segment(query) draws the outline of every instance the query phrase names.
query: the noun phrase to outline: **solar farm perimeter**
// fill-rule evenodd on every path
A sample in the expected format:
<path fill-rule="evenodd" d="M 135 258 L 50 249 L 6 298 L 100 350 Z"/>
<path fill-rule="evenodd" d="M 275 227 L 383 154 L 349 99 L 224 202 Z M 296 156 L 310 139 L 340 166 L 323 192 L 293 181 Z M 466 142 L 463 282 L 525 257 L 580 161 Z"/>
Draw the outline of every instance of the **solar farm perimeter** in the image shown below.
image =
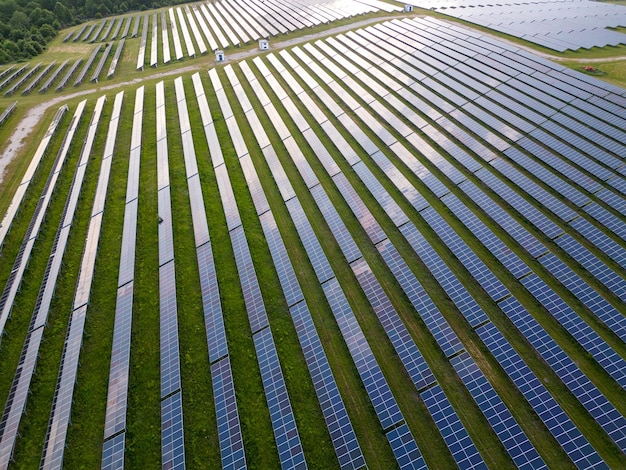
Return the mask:
<path fill-rule="evenodd" d="M 508 44 L 437 19 L 397 19 L 238 62 L 65 104 L 51 117 L 0 225 L 2 295 L 0 302 L 0 390 L 4 406 L 0 423 L 0 468 L 289 468 L 621 468 L 626 466 L 626 223 L 626 91 L 555 64 Z"/>

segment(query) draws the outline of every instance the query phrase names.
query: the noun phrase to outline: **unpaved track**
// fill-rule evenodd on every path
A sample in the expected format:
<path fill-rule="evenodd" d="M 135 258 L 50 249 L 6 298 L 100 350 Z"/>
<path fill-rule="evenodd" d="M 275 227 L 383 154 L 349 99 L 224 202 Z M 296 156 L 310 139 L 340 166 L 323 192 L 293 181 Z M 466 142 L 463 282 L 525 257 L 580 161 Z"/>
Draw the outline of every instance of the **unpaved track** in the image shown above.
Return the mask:
<path fill-rule="evenodd" d="M 0 157 L 0 184 L 2 184 L 6 168 L 10 163 L 16 157 L 37 125 L 38 125 L 49 108 L 80 96 L 100 93 L 133 84 L 138 84 L 151 79 L 174 75 L 178 75 L 194 71 L 207 69 L 215 64 L 214 60 L 207 55 L 207 60 L 201 61 L 182 67 L 161 72 L 142 73 L 134 79 L 123 82 L 90 89 L 81 90 L 71 93 L 56 96 L 29 109 L 16 127 Z M 272 50 L 281 49 L 299 44 L 313 41 L 328 36 L 334 35 L 357 28 L 380 22 L 403 17 L 397 15 L 372 18 L 291 39 L 270 42 Z M 256 48 L 244 51 L 231 53 L 227 53 L 226 57 L 228 62 L 234 62 L 260 54 Z"/>

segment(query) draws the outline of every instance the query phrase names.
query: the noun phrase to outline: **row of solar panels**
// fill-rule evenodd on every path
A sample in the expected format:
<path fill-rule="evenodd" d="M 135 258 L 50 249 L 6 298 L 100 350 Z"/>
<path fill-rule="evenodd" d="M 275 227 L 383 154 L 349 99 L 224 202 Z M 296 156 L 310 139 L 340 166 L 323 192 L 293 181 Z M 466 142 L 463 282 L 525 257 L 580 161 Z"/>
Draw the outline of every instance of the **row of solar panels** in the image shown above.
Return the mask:
<path fill-rule="evenodd" d="M 3 125 L 15 110 L 17 106 L 18 102 L 19 101 L 15 101 L 5 108 L 0 115 L 0 125 Z"/>
<path fill-rule="evenodd" d="M 106 411 L 102 460 L 102 469 L 123 468 L 126 433 L 126 422 L 128 402 L 130 367 L 131 334 L 134 290 L 135 254 L 139 189 L 139 176 L 143 119 L 144 86 L 136 90 L 131 137 L 129 164 L 125 205 L 116 306 Z"/>
<path fill-rule="evenodd" d="M 236 264 L 248 317 L 266 399 L 279 454 L 281 465 L 287 468 L 306 468 L 306 463 L 296 423 L 279 360 L 263 298 L 229 175 L 227 167 L 220 152 L 215 159 L 212 159 L 218 181 L 220 196 L 225 213 Z M 232 140 L 240 143 L 235 148 L 237 159 L 245 158 L 249 153 L 215 68 L 208 73 L 219 102 L 221 114 L 225 121 Z"/>
<path fill-rule="evenodd" d="M 529 41 L 560 52 L 585 48 L 615 46 L 626 43 L 626 35 L 618 31 L 606 29 L 626 26 L 626 9 L 621 5 L 606 4 L 593 1 L 553 2 L 487 5 L 483 4 L 472 5 L 426 0 L 415 5 L 425 8 L 434 9 L 448 15 Z"/>
<path fill-rule="evenodd" d="M 72 307 L 61 363 L 41 460 L 41 468 L 60 468 L 62 464 L 66 438 L 69 425 L 76 380 L 89 300 L 94 277 L 94 272 L 109 180 L 114 147 L 119 125 L 119 120 L 124 93 L 123 91 L 116 95 L 102 158 L 98 183 L 92 206 L 91 214 Z M 97 130 L 97 125 L 92 125 L 93 132 L 88 133 L 88 137 L 93 143 Z M 100 103 L 104 104 L 105 100 L 101 98 Z"/>

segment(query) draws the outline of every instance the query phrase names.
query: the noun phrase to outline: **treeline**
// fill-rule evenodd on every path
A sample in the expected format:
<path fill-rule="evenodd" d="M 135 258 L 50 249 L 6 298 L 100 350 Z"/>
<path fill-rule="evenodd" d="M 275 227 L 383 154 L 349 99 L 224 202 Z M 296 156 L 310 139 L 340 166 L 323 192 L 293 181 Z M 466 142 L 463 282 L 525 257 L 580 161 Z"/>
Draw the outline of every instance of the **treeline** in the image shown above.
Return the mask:
<path fill-rule="evenodd" d="M 0 0 L 0 64 L 34 57 L 45 50 L 49 41 L 55 37 L 60 29 L 92 19 L 97 19 L 112 15 L 122 14 L 128 11 L 152 9 L 173 4 L 181 3 L 185 0 Z"/>

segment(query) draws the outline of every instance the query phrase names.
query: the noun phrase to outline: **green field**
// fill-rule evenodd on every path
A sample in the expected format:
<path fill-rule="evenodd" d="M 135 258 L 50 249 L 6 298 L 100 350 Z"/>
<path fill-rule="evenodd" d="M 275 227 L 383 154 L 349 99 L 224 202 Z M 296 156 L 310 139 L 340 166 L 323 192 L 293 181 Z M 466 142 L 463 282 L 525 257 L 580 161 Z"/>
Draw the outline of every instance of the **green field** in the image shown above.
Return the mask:
<path fill-rule="evenodd" d="M 238 155 L 207 70 L 215 67 L 285 245 L 368 467 L 390 469 L 398 465 L 355 363 L 341 327 L 329 303 L 270 166 L 223 65 L 215 64 L 212 54 L 136 71 L 139 39 L 128 39 L 114 79 L 19 98 L 18 109 L 0 129 L 0 152 L 6 148 L 16 126 L 37 106 L 49 105 L 5 173 L 0 188 L 0 214 L 4 214 L 38 144 L 60 104 L 70 107 L 54 136 L 0 252 L 0 285 L 5 285 L 77 103 L 87 98 L 87 105 L 38 236 L 0 346 L 0 402 L 6 403 L 32 315 L 97 97 L 108 96 L 99 124 L 44 334 L 11 468 L 34 468 L 39 465 L 54 396 L 115 94 L 125 91 L 103 219 L 63 461 L 64 468 L 99 468 L 101 462 L 136 88 L 145 86 L 137 229 L 125 462 L 126 468 L 157 468 L 161 463 L 159 270 L 156 84 L 164 80 L 167 140 L 174 242 L 178 331 L 183 403 L 185 459 L 188 468 L 219 468 L 221 458 L 198 266 L 174 79 L 182 75 L 209 230 L 248 468 L 280 468 L 279 457 L 232 244 L 191 75 L 199 71 L 253 261 L 307 463 L 310 468 L 337 468 L 339 464 L 281 283 Z M 623 417 L 626 412 L 625 390 L 500 260 L 477 236 L 388 144 L 385 135 L 409 149 L 416 164 L 434 176 L 540 278 L 621 358 L 626 358 L 626 344 L 592 310 L 448 176 L 446 164 L 489 195 L 509 215 L 550 250 L 621 315 L 626 315 L 626 308 L 619 292 L 614 292 L 476 175 L 453 158 L 443 144 L 376 94 L 382 89 L 450 140 L 456 137 L 437 120 L 414 107 L 389 81 L 362 71 L 377 87 L 362 84 L 391 115 L 440 154 L 440 164 L 377 113 L 381 110 L 336 74 L 348 59 L 339 52 L 338 66 L 324 69 L 342 90 L 321 81 L 301 58 L 295 60 L 337 104 L 324 101 L 278 52 L 285 46 L 294 55 L 291 46 L 318 33 L 320 39 L 348 28 L 352 21 L 345 20 L 272 40 L 272 53 L 295 78 L 295 83 L 349 144 L 348 150 L 330 137 L 267 55 L 258 55 L 343 175 L 418 282 L 473 359 L 549 468 L 575 468 L 574 462 L 481 339 L 463 311 L 415 249 L 345 155 L 355 153 L 392 201 L 418 230 L 492 323 L 502 334 L 606 464 L 612 468 L 626 467 L 626 456 L 506 314 L 459 257 L 445 242 L 396 184 L 402 177 L 453 230 L 555 341 Z M 451 468 L 457 464 L 421 394 L 412 381 L 379 316 L 342 251 L 342 247 L 296 164 L 267 107 L 260 101 L 237 60 L 227 62 L 237 76 L 308 219 L 428 467 Z M 515 468 L 515 462 L 452 365 L 456 354 L 448 358 L 371 238 L 367 227 L 325 168 L 286 103 L 252 60 L 246 61 L 328 197 L 367 264 L 489 468 Z M 626 86 L 625 47 L 563 54 L 540 50 L 574 70 L 589 60 L 604 73 L 599 79 Z M 588 241 L 525 191 L 520 196 L 578 241 L 623 281 L 620 264 L 593 241 Z M 382 152 L 395 168 L 397 179 L 391 178 L 333 112 L 338 106 Z M 88 56 L 93 45 L 62 42 L 68 31 L 62 31 L 41 58 L 45 63 Z M 517 170 L 582 217 L 592 218 L 532 172 L 517 165 Z M 466 128 L 472 142 L 456 140 L 457 147 L 488 167 L 471 143 L 496 151 L 493 142 Z M 611 207 L 579 182 L 567 181 L 624 224 L 625 218 L 619 207 Z M 258 54 L 254 43 L 226 52 L 251 59 Z M 626 244 L 609 226 L 595 224 L 621 250 Z M 390 15 L 383 12 L 355 18 L 373 24 Z M 361 110 L 374 116 L 380 131 L 369 128 Z M 440 90 L 432 95 L 451 105 L 453 99 Z M 511 148 L 526 152 L 517 141 L 503 136 Z M 604 180 L 600 188 L 624 196 Z M 16 98 L 1 97 L 0 111 Z M 326 68 L 326 61 L 315 60 L 316 67 Z"/>

